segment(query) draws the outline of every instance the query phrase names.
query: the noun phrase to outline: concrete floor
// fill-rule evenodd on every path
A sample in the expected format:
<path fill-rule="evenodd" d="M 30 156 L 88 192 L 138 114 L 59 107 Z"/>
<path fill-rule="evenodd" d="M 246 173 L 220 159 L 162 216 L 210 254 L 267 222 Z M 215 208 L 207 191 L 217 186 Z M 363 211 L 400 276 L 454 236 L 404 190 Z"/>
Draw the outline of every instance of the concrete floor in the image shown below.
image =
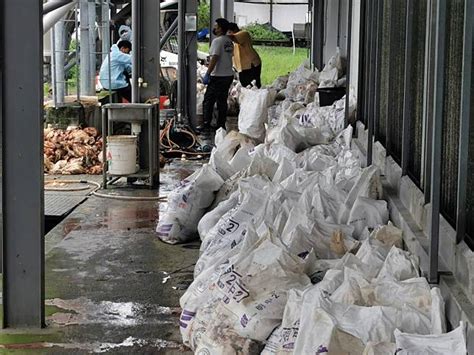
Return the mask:
<path fill-rule="evenodd" d="M 159 241 L 154 233 L 159 209 L 163 210 L 167 205 L 150 201 L 123 201 L 90 197 L 46 236 L 46 298 L 47 328 L 40 331 L 0 331 L 0 353 L 45 353 L 70 354 L 74 353 L 155 354 L 184 354 L 192 353 L 181 345 L 178 321 L 180 312 L 179 298 L 193 279 L 193 269 L 198 256 L 199 245 L 197 241 L 186 245 L 170 246 Z M 161 176 L 160 195 L 166 195 L 178 181 L 192 173 L 201 162 L 179 161 L 163 169 Z M 135 195 L 156 195 L 158 191 L 117 189 L 115 193 Z"/>

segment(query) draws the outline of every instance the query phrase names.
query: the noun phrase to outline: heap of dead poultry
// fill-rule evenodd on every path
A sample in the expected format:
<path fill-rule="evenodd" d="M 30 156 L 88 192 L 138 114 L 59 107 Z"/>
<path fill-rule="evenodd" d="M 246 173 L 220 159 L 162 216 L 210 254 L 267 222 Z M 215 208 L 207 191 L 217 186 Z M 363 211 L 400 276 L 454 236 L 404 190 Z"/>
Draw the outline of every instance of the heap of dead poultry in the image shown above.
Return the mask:
<path fill-rule="evenodd" d="M 44 172 L 50 174 L 57 174 L 72 175 L 83 174 L 98 175 L 102 173 L 102 155 L 103 141 L 96 128 L 89 127 L 82 129 L 63 130 L 61 129 L 44 129 Z"/>

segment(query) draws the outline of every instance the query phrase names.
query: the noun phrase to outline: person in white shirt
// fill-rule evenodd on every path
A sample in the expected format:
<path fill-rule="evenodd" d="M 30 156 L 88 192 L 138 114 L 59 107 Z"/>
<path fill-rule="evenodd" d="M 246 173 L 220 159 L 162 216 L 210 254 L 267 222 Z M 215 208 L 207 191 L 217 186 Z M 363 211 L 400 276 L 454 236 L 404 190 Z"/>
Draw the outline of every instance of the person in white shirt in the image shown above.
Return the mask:
<path fill-rule="evenodd" d="M 217 101 L 218 119 L 218 126 L 225 129 L 227 114 L 227 101 L 229 90 L 234 78 L 233 64 L 232 59 L 234 46 L 232 40 L 226 35 L 229 28 L 229 23 L 226 19 L 220 18 L 214 23 L 213 33 L 217 36 L 213 41 L 210 48 L 210 63 L 206 74 L 204 77 L 203 82 L 207 87 L 203 103 L 203 112 L 204 118 L 203 127 L 199 128 L 204 132 L 209 132 L 214 106 Z"/>

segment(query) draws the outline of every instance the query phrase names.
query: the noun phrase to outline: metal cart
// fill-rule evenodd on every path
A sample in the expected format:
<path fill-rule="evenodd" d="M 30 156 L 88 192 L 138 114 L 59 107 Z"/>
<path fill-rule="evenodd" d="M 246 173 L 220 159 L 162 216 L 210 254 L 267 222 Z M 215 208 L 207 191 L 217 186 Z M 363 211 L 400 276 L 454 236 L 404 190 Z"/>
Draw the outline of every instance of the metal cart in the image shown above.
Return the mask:
<path fill-rule="evenodd" d="M 111 103 L 103 106 L 102 111 L 102 135 L 104 140 L 103 145 L 103 161 L 104 165 L 103 174 L 103 188 L 106 189 L 110 178 L 112 179 L 122 177 L 144 179 L 148 181 L 147 186 L 151 189 L 155 188 L 159 182 L 159 129 L 158 106 L 151 104 L 121 104 Z M 139 155 L 140 169 L 137 173 L 126 175 L 117 175 L 108 173 L 107 152 L 107 137 L 113 134 L 113 124 L 116 122 L 122 122 L 141 125 L 141 132 L 138 136 L 139 140 Z"/>

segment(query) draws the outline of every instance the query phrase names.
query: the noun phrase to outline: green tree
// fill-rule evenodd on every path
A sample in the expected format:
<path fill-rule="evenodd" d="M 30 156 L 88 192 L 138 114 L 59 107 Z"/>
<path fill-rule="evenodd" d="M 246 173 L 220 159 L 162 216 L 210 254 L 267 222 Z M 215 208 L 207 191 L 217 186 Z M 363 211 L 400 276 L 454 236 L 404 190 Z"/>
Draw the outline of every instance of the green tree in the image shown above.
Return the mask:
<path fill-rule="evenodd" d="M 210 5 L 207 0 L 201 0 L 199 1 L 198 12 L 198 31 L 200 31 L 205 28 L 209 28 L 210 18 Z"/>

